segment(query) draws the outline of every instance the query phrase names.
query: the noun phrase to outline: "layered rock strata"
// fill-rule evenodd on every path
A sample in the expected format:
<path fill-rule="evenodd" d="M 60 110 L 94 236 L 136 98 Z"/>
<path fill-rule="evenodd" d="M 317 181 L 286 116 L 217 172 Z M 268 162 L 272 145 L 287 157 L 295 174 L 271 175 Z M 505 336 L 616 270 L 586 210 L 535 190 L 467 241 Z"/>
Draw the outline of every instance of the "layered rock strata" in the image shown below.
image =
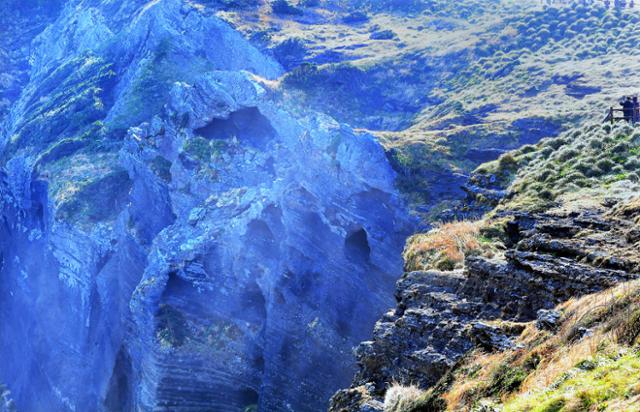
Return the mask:
<path fill-rule="evenodd" d="M 29 74 L 9 112 L 2 117 L 0 189 L 0 381 L 6 383 L 19 410 L 37 411 L 216 410 L 315 411 L 325 408 L 333 391 L 349 382 L 356 365 L 350 348 L 367 337 L 377 317 L 390 305 L 394 279 L 401 271 L 400 253 L 411 224 L 394 186 L 395 176 L 380 145 L 368 134 L 355 131 L 322 114 L 297 115 L 271 91 L 268 84 L 282 74 L 281 66 L 255 48 L 236 31 L 200 5 L 176 0 L 106 2 L 66 1 L 58 18 L 32 41 Z"/>
<path fill-rule="evenodd" d="M 621 203 L 611 209 L 582 210 L 578 212 L 558 211 L 545 214 L 509 213 L 510 220 L 506 227 L 509 246 L 502 259 L 492 260 L 480 257 L 467 257 L 464 271 L 448 272 L 414 272 L 406 274 L 397 284 L 397 308 L 388 312 L 375 326 L 373 340 L 361 343 L 356 350 L 360 369 L 353 381 L 352 388 L 338 392 L 332 400 L 331 411 L 382 411 L 384 393 L 393 382 L 408 385 L 415 384 L 423 388 L 433 387 L 471 348 L 480 347 L 487 351 L 501 350 L 513 347 L 513 337 L 523 329 L 517 325 L 540 318 L 538 324 L 554 317 L 547 311 L 572 297 L 588 294 L 640 277 L 640 260 L 638 253 L 637 221 L 640 211 L 631 204 Z M 550 328 L 554 321 L 547 321 Z"/>

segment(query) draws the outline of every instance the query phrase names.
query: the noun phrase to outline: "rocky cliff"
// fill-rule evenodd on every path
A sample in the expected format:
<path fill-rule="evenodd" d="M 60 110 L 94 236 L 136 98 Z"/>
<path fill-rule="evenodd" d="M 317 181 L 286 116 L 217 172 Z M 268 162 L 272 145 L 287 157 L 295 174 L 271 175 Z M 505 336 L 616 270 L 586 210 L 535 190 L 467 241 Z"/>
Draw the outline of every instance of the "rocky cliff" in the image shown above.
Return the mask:
<path fill-rule="evenodd" d="M 508 228 L 512 243 L 505 253 L 504 259 L 493 260 L 481 257 L 467 257 L 464 270 L 457 272 L 428 271 L 407 273 L 398 283 L 396 296 L 398 307 L 384 316 L 376 325 L 372 341 L 363 342 L 356 350 L 360 369 L 354 380 L 354 388 L 334 395 L 331 411 L 384 411 L 383 397 L 392 383 L 430 388 L 437 384 L 467 353 L 476 348 L 489 352 L 513 349 L 526 323 L 536 319 L 553 329 L 558 321 L 553 313 L 555 306 L 572 298 L 596 292 L 640 277 L 640 262 L 635 244 L 637 228 L 634 215 L 607 215 L 600 209 L 577 212 L 509 216 Z M 420 410 L 445 410 L 447 405 L 438 399 L 426 399 Z"/>
<path fill-rule="evenodd" d="M 481 225 L 476 244 L 466 239 L 464 266 L 456 271 L 411 271 L 398 282 L 396 295 L 397 307 L 376 323 L 371 341 L 362 342 L 356 350 L 360 369 L 350 389 L 339 392 L 333 398 L 331 411 L 538 410 L 562 410 L 552 409 L 508 409 L 500 407 L 537 368 L 544 369 L 556 353 L 546 353 L 542 343 L 548 337 L 527 340 L 519 337 L 530 321 L 536 321 L 536 327 L 554 336 L 561 326 L 566 329 L 564 345 L 568 347 L 602 329 L 616 332 L 613 341 L 622 351 L 636 340 L 618 339 L 624 330 L 636 330 L 635 318 L 624 316 L 612 325 L 604 326 L 606 317 L 582 318 L 568 311 L 554 310 L 557 305 L 637 279 L 640 275 L 638 193 L 637 159 L 638 135 L 630 128 L 592 125 L 521 150 L 479 170 L 479 177 L 492 173 L 492 182 L 516 177 L 497 207 Z M 480 363 L 495 371 L 497 361 L 492 358 L 470 364 L 469 353 L 489 354 L 498 352 L 525 359 L 521 352 L 539 354 L 534 366 L 515 362 L 505 355 L 503 368 L 513 368 L 519 375 L 515 377 L 502 370 L 471 387 L 465 380 L 477 379 L 471 369 Z M 448 254 L 446 247 L 430 238 L 416 237 L 410 244 L 407 267 L 421 266 L 427 269 L 442 261 L 440 254 Z M 461 248 L 460 222 L 433 231 Z M 585 402 L 605 408 L 620 394 L 612 391 L 610 398 L 594 399 L 584 394 Z M 416 396 L 389 388 L 394 385 L 432 390 Z M 476 409 L 483 397 L 502 400 L 489 409 Z M 604 305 L 614 318 L 618 315 L 615 309 L 619 303 L 610 302 Z M 633 301 L 622 306 L 630 313 L 637 309 Z M 482 242 L 498 245 L 490 254 Z M 574 399 L 565 396 L 562 405 L 575 404 Z M 458 395 L 450 395 L 451 385 L 457 388 Z M 595 358 L 602 355 L 595 349 L 589 354 Z M 475 194 L 487 202 L 481 189 Z M 600 347 L 609 338 L 599 336 Z"/>
<path fill-rule="evenodd" d="M 540 8 L 540 1 L 478 0 L 298 0 L 3 0 L 0 9 L 0 354 L 0 409 L 17 410 L 317 411 L 325 409 L 334 391 L 348 385 L 357 369 L 352 347 L 365 340 L 357 352 L 361 364 L 354 390 L 335 397 L 334 407 L 380 407 L 388 380 L 431 386 L 472 348 L 518 348 L 517 333 L 529 319 L 573 294 L 590 293 L 635 275 L 632 219 L 606 212 L 613 203 L 624 205 L 638 189 L 638 138 L 632 131 L 594 125 L 534 146 L 543 137 L 554 136 L 592 114 L 600 118 L 600 108 L 637 83 L 639 19 L 634 9 L 595 7 L 585 4 Z M 370 342 L 374 322 L 393 304 L 394 283 L 402 271 L 401 250 L 419 215 L 426 229 L 434 220 L 477 216 L 493 210 L 487 222 L 458 223 L 412 238 L 405 253 L 407 274 L 398 285 L 399 308 L 384 316 Z M 467 195 L 465 207 L 451 207 Z M 548 211 L 571 202 L 569 210 Z"/>
<path fill-rule="evenodd" d="M 52 22 L 31 40 L 19 32 L 9 32 L 23 47 L 29 63 L 18 94 L 5 92 L 12 99 L 9 111 L 3 116 L 1 136 L 0 317 L 0 381 L 6 382 L 19 411 L 99 410 L 277 410 L 314 411 L 324 408 L 332 392 L 349 381 L 354 365 L 350 347 L 367 337 L 377 316 L 389 305 L 394 281 L 401 268 L 400 251 L 411 224 L 394 186 L 395 176 L 379 143 L 369 134 L 356 132 L 323 114 L 296 115 L 271 89 L 271 82 L 283 73 L 280 65 L 254 47 L 208 7 L 178 0 L 109 2 L 77 0 L 56 6 L 34 2 L 31 9 L 15 8 L 13 18 L 25 25 L 34 15 L 46 15 Z M 12 68 L 23 58 L 19 53 L 10 62 Z"/>

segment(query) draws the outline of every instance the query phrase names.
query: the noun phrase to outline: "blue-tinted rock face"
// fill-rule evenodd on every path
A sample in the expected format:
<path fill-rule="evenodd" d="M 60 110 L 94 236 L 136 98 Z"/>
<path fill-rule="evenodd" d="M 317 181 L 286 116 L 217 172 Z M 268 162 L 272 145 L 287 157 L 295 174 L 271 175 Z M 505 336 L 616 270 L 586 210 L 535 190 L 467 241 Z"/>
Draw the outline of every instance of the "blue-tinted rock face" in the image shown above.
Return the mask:
<path fill-rule="evenodd" d="M 176 0 L 107 2 L 67 1 L 55 21 L 31 42 L 30 73 L 10 111 L 2 118 L 0 193 L 0 359 L 0 382 L 6 383 L 19 410 L 34 411 L 95 410 L 242 411 L 255 405 L 262 411 L 317 411 L 326 406 L 332 393 L 349 382 L 353 372 L 352 346 L 368 336 L 378 315 L 391 304 L 393 283 L 401 270 L 400 252 L 410 225 L 394 188 L 394 175 L 379 144 L 368 134 L 357 133 L 326 116 L 312 113 L 297 114 L 268 90 L 267 81 L 281 75 L 281 67 L 249 44 L 229 26 L 199 7 Z"/>

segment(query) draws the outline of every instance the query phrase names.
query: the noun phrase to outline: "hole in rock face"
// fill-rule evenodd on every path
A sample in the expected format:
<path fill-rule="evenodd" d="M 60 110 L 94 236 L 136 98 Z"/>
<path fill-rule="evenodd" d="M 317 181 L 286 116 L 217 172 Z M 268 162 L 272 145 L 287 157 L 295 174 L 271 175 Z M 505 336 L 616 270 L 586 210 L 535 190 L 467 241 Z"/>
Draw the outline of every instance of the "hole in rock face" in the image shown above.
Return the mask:
<path fill-rule="evenodd" d="M 115 363 L 110 382 L 108 391 L 104 401 L 104 406 L 106 411 L 112 412 L 131 410 L 132 406 L 130 385 L 131 367 L 131 360 L 125 349 L 121 348 L 118 353 Z"/>
<path fill-rule="evenodd" d="M 286 336 L 281 344 L 278 354 L 280 356 L 280 360 L 285 363 L 292 360 L 296 354 L 296 346 L 294 338 L 290 336 Z"/>
<path fill-rule="evenodd" d="M 254 220 L 249 223 L 246 236 L 253 244 L 251 245 L 260 253 L 267 253 L 274 249 L 275 242 L 275 238 L 267 223 L 261 220 Z"/>
<path fill-rule="evenodd" d="M 230 140 L 235 137 L 242 143 L 259 148 L 264 148 L 267 142 L 273 138 L 276 134 L 268 119 L 259 112 L 258 108 L 245 108 L 237 111 L 231 114 L 228 119 L 215 119 L 205 126 L 194 131 L 196 134 L 212 140 Z"/>
<path fill-rule="evenodd" d="M 297 298 L 306 300 L 311 307 L 313 307 L 317 304 L 316 300 L 317 296 L 313 296 L 313 292 L 316 291 L 321 277 L 319 273 L 310 270 L 306 270 L 297 272 L 293 272 L 289 270 L 286 274 L 285 278 L 289 280 L 286 286 L 287 290 Z"/>
<path fill-rule="evenodd" d="M 339 318 L 337 322 L 336 332 L 343 338 L 348 338 L 350 337 L 352 332 L 352 328 L 350 323 L 349 321 L 350 319 Z"/>
<path fill-rule="evenodd" d="M 244 291 L 242 292 L 240 310 L 242 311 L 237 315 L 240 318 L 256 321 L 261 321 L 267 317 L 266 301 L 261 290 L 256 282 L 252 282 L 247 284 Z"/>
<path fill-rule="evenodd" d="M 36 221 L 39 225 L 40 229 L 44 229 L 47 218 L 46 213 L 46 206 L 48 202 L 48 186 L 47 182 L 43 181 L 36 180 L 31 183 L 31 193 L 32 209 L 33 215 Z"/>
<path fill-rule="evenodd" d="M 257 370 L 263 372 L 264 371 L 265 365 L 265 360 L 263 355 L 262 354 L 258 354 L 253 358 L 252 362 L 252 366 Z"/>
<path fill-rule="evenodd" d="M 217 245 L 213 245 L 207 250 L 202 259 L 204 268 L 205 271 L 210 278 L 214 278 L 220 274 L 223 270 L 223 264 L 221 260 L 220 252 Z"/>
<path fill-rule="evenodd" d="M 173 347 L 179 347 L 183 345 L 189 334 L 187 321 L 181 311 L 174 307 L 166 304 L 161 304 L 156 314 L 157 324 L 156 334 L 159 340 L 164 344 Z"/>
<path fill-rule="evenodd" d="M 243 405 L 245 411 L 252 412 L 256 412 L 259 400 L 259 394 L 255 390 L 248 388 L 242 388 L 239 393 L 239 398 L 241 405 Z"/>
<path fill-rule="evenodd" d="M 347 259 L 355 263 L 365 263 L 369 262 L 371 249 L 369 245 L 368 236 L 364 229 L 360 229 L 348 235 L 345 241 L 345 255 Z"/>

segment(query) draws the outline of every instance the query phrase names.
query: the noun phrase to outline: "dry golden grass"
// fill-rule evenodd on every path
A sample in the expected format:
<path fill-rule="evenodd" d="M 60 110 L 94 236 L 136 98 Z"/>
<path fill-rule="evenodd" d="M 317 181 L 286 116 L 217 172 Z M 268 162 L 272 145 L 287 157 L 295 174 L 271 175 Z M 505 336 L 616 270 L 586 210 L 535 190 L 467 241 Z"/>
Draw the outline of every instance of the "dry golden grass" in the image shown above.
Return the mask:
<path fill-rule="evenodd" d="M 409 239 L 404 254 L 405 264 L 407 271 L 436 269 L 443 270 L 452 270 L 462 266 L 465 256 L 471 254 L 484 254 L 492 249 L 490 242 L 483 242 L 479 232 L 483 222 L 458 221 L 441 225 L 427 233 L 415 235 Z"/>
<path fill-rule="evenodd" d="M 612 214 L 626 218 L 632 218 L 640 226 L 640 198 L 635 198 L 615 208 Z"/>
<path fill-rule="evenodd" d="M 448 392 L 443 395 L 443 398 L 448 405 L 447 409 L 452 411 L 465 410 L 469 404 L 473 403 L 478 388 L 491 381 L 491 379 L 499 365 L 503 364 L 513 354 L 509 352 L 499 352 L 490 354 L 480 351 L 475 351 L 469 356 L 468 371 L 462 375 L 463 379 L 457 379 Z"/>
<path fill-rule="evenodd" d="M 409 410 L 418 403 L 421 398 L 425 395 L 425 392 L 413 385 L 409 386 L 405 386 L 395 383 L 386 391 L 384 402 L 384 412 L 401 412 Z"/>
<path fill-rule="evenodd" d="M 443 397 L 451 411 L 468 410 L 469 405 L 487 396 L 489 384 L 502 365 L 508 365 L 509 369 L 524 368 L 528 374 L 514 393 L 502 395 L 502 402 L 549 387 L 559 380 L 564 374 L 586 359 L 590 359 L 604 352 L 616 352 L 618 349 L 638 342 L 638 321 L 640 309 L 640 281 L 625 283 L 611 289 L 577 299 L 571 299 L 556 308 L 564 315 L 560 328 L 555 334 L 537 329 L 532 321 L 519 336 L 519 342 L 523 345 L 522 349 L 489 354 L 479 351 L 471 353 L 464 365 L 456 374 L 456 380 Z M 630 323 L 634 324 L 635 341 L 629 342 L 624 331 L 629 329 Z M 590 329 L 591 333 L 579 339 L 577 332 L 580 327 Z M 535 367 L 526 367 L 534 358 L 540 360 Z"/>

